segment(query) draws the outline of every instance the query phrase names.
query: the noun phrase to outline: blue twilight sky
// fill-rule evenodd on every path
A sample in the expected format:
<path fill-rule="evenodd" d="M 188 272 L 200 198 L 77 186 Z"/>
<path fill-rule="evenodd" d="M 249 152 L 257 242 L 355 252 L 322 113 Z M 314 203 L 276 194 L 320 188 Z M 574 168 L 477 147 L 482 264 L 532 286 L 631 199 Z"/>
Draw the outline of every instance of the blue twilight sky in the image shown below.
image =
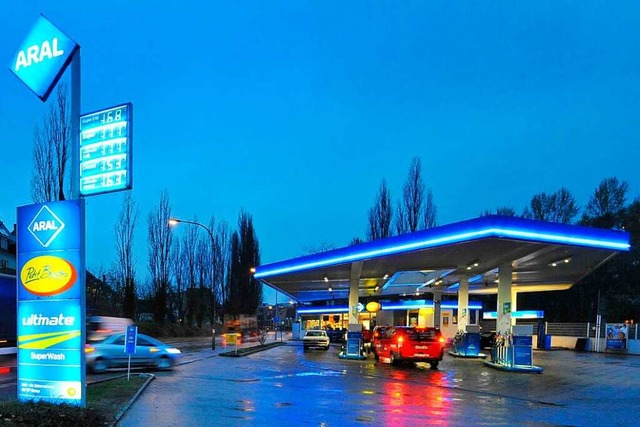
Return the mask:
<path fill-rule="evenodd" d="M 426 2 L 248 1 L 239 2 L 137 1 L 84 2 L 60 1 L 3 2 L 0 6 L 0 56 L 6 65 L 0 76 L 0 140 L 3 158 L 3 185 L 0 220 L 15 223 L 15 207 L 30 203 L 32 131 L 47 109 L 7 68 L 14 53 L 41 12 L 82 46 L 82 112 L 88 112 L 130 101 L 134 106 L 134 197 L 142 208 L 136 243 L 139 277 L 147 277 L 147 214 L 167 188 L 175 216 L 207 222 L 211 215 L 235 225 L 241 207 L 253 214 L 264 264 L 298 256 L 310 247 L 347 245 L 354 236 L 365 236 L 367 216 L 382 178 L 386 178 L 395 202 L 399 199 L 412 157 L 421 157 L 427 186 L 433 191 L 439 225 L 466 219 L 499 206 L 512 206 L 519 213 L 534 194 L 568 188 L 583 207 L 601 180 L 612 175 L 630 183 L 630 199 L 640 195 L 640 119 L 640 3 L 633 1 Z M 116 258 L 112 235 L 122 196 L 118 193 L 87 198 L 87 259 L 89 269 L 108 268 Z"/>

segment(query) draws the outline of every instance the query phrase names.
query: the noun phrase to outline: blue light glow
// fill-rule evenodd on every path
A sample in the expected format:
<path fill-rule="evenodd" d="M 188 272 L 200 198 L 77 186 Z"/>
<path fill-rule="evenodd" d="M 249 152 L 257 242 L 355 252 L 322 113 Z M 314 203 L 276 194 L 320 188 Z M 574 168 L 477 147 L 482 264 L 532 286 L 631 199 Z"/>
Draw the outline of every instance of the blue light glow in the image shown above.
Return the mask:
<path fill-rule="evenodd" d="M 521 311 L 515 311 L 511 313 L 511 317 L 517 319 L 533 319 L 544 318 L 544 311 L 540 310 L 523 310 Z M 483 312 L 483 319 L 488 320 L 497 319 L 497 312 Z"/>
<path fill-rule="evenodd" d="M 302 315 L 303 314 L 319 314 L 344 313 L 348 313 L 349 310 L 347 306 L 332 306 L 330 307 L 326 306 L 324 307 L 300 308 L 298 308 L 297 313 Z"/>
<path fill-rule="evenodd" d="M 629 233 L 565 224 L 558 224 L 512 217 L 487 216 L 479 218 L 371 242 L 257 267 L 255 277 L 261 278 L 329 266 L 364 260 L 372 258 L 441 246 L 486 238 L 506 238 L 545 243 L 582 246 L 620 251 L 629 251 Z"/>
<path fill-rule="evenodd" d="M 403 310 L 428 309 L 433 309 L 434 307 L 433 301 L 421 300 L 414 300 L 412 301 L 403 301 L 392 303 L 381 303 L 381 310 Z M 343 305 L 344 306 L 327 306 L 317 307 L 299 308 L 297 311 L 298 314 L 321 314 L 344 313 L 348 313 L 349 309 L 348 307 Z M 446 309 L 458 309 L 458 303 L 454 301 L 441 302 L 441 308 Z M 475 310 L 482 310 L 482 302 L 469 302 L 468 309 Z"/>

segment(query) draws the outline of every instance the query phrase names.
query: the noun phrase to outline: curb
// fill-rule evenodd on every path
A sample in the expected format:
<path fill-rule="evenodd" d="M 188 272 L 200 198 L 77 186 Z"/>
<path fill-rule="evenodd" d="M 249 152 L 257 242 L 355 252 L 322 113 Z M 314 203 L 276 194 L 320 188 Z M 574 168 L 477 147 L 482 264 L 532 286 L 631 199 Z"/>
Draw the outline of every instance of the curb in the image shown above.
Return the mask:
<path fill-rule="evenodd" d="M 156 378 L 154 374 L 137 374 L 140 376 L 148 376 L 147 380 L 139 389 L 136 393 L 124 406 L 117 414 L 111 426 L 116 426 L 121 419 L 137 399 L 142 392 L 143 392 L 150 382 Z"/>
<path fill-rule="evenodd" d="M 261 345 L 244 348 L 238 352 L 234 351 L 230 351 L 218 354 L 219 356 L 224 357 L 241 357 L 246 356 L 267 350 L 285 345 L 288 343 L 282 342 L 277 342 L 275 343 L 270 343 L 265 345 Z"/>

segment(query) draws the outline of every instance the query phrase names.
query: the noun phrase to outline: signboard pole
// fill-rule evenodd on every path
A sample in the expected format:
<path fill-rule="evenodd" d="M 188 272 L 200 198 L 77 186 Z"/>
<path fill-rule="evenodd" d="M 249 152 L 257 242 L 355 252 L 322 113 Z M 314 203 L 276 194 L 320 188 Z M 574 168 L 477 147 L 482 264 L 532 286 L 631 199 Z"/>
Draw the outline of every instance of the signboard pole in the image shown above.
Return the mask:
<path fill-rule="evenodd" d="M 128 355 L 128 360 L 127 379 L 129 382 L 130 376 L 130 372 L 131 354 L 136 353 L 137 339 L 137 326 L 127 326 L 125 333 L 125 346 L 124 350 Z"/>
<path fill-rule="evenodd" d="M 70 195 L 72 200 L 79 199 L 79 161 L 80 139 L 80 126 L 81 104 L 81 61 L 80 48 L 78 48 L 73 56 L 71 67 L 71 158 L 71 180 Z"/>

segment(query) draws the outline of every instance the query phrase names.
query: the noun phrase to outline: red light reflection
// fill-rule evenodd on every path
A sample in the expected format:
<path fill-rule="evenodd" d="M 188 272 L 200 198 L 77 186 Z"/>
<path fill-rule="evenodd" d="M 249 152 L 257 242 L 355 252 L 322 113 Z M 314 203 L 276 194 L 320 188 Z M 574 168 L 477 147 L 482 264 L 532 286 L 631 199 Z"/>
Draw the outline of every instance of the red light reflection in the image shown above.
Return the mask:
<path fill-rule="evenodd" d="M 450 425 L 453 395 L 451 388 L 451 379 L 446 372 L 438 371 L 425 371 L 419 370 L 414 367 L 394 369 L 390 374 L 390 381 L 385 383 L 385 388 L 382 392 L 382 404 L 379 414 L 382 425 L 396 427 L 412 425 L 426 425 L 445 426 Z"/>

